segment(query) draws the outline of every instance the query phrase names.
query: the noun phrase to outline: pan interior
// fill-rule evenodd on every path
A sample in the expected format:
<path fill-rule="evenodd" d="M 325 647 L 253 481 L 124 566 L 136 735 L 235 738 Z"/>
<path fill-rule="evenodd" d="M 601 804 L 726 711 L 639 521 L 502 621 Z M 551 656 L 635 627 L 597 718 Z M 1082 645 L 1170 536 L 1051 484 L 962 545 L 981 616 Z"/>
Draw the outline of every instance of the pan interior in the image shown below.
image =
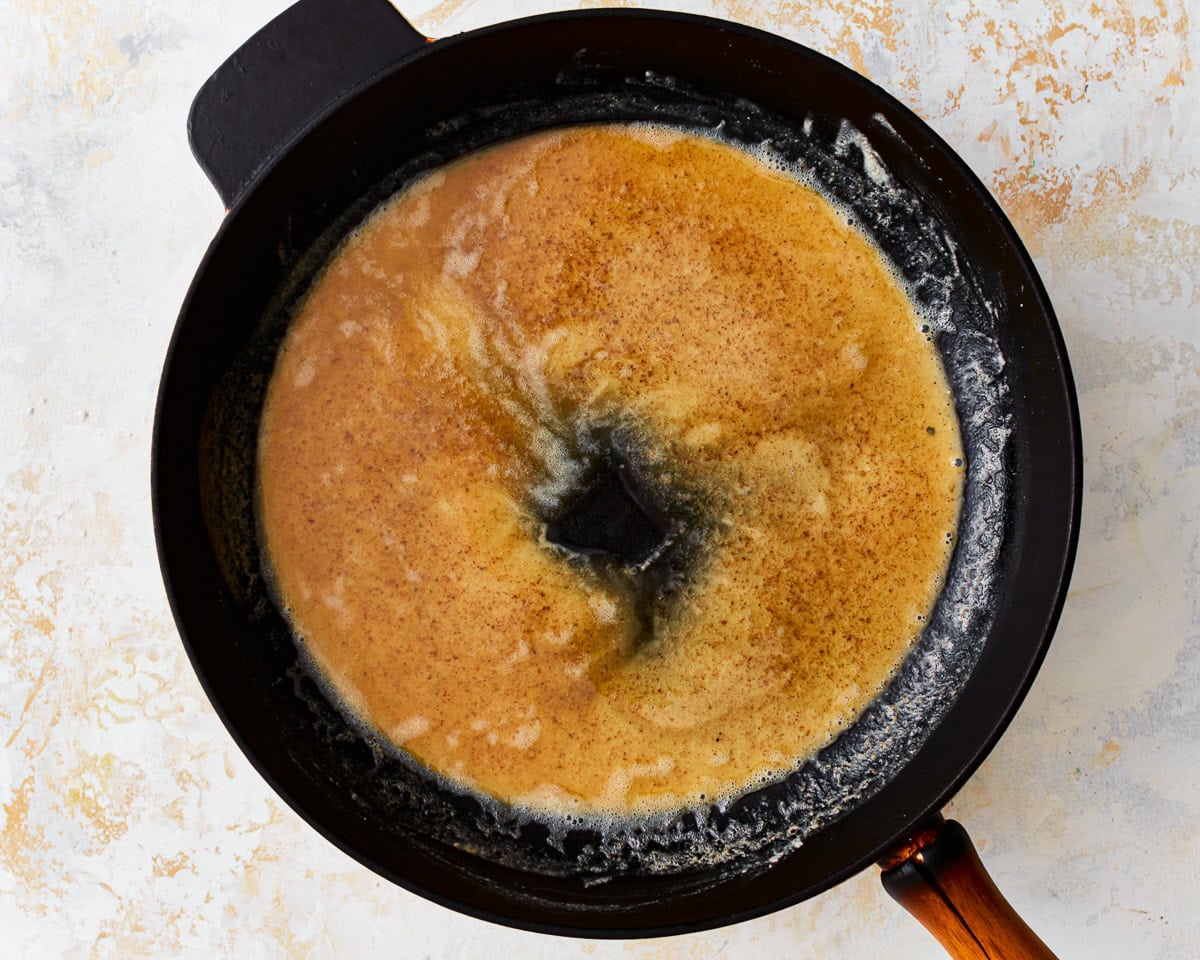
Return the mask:
<path fill-rule="evenodd" d="M 201 439 L 201 472 L 205 519 L 234 602 L 253 626 L 254 643 L 244 654 L 276 676 L 271 710 L 304 747 L 309 776 L 380 831 L 401 834 L 436 858 L 448 847 L 530 874 L 592 878 L 594 884 L 625 875 L 668 875 L 704 886 L 763 869 L 874 795 L 902 770 L 949 709 L 980 655 L 995 613 L 1000 558 L 1010 506 L 1006 450 L 1012 419 L 996 325 L 1004 306 L 999 293 L 963 259 L 945 211 L 901 182 L 874 144 L 900 139 L 881 116 L 861 130 L 837 116 L 813 114 L 793 123 L 743 100 L 695 91 L 668 77 L 649 74 L 628 79 L 619 91 L 565 83 L 560 98 L 502 103 L 447 120 L 426 134 L 427 149 L 397 163 L 395 171 L 368 191 L 291 265 L 291 279 L 267 310 L 251 342 L 213 397 Z M 928 322 L 954 393 L 968 465 L 957 543 L 942 593 L 921 636 L 890 686 L 845 733 L 787 779 L 717 806 L 609 822 L 547 822 L 443 784 L 345 711 L 297 646 L 271 592 L 259 543 L 255 506 L 257 427 L 270 371 L 292 316 L 313 278 L 337 244 L 380 203 L 417 177 L 471 151 L 537 130 L 586 122 L 654 121 L 702 132 L 755 149 L 784 167 L 796 170 L 857 220 L 896 267 Z"/>

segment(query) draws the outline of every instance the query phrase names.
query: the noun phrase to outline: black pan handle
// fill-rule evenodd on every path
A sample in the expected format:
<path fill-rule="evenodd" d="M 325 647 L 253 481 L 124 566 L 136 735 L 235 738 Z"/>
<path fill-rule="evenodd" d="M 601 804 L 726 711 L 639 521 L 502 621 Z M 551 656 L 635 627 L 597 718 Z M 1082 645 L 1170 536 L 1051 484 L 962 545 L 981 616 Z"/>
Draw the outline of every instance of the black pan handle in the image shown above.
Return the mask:
<path fill-rule="evenodd" d="M 429 41 L 415 29 L 385 0 L 299 0 L 259 31 L 221 65 L 200 90 L 193 102 L 187 125 L 192 152 L 228 208 L 232 207 L 255 177 L 297 135 L 347 93 L 391 64 L 425 46 Z"/>

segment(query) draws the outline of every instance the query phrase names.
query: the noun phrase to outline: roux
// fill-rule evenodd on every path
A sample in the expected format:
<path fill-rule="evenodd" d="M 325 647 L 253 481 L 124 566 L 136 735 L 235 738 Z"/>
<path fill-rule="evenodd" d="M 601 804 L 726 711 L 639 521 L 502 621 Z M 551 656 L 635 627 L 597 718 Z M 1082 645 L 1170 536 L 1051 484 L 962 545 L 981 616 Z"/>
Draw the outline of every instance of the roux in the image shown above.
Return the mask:
<path fill-rule="evenodd" d="M 551 813 L 627 814 L 677 808 L 735 794 L 789 771 L 851 723 L 894 674 L 938 596 L 958 518 L 963 456 L 953 402 L 938 356 L 908 298 L 873 245 L 818 193 L 739 148 L 661 127 L 604 126 L 537 134 L 471 155 L 408 186 L 345 241 L 313 284 L 289 331 L 269 387 L 259 446 L 261 522 L 276 588 L 305 647 L 351 709 L 432 771 L 501 800 Z M 586 491 L 616 449 L 649 498 L 679 524 L 653 552 L 630 560 L 568 549 L 548 535 Z M 663 551 L 675 551 L 669 579 L 643 580 Z"/>

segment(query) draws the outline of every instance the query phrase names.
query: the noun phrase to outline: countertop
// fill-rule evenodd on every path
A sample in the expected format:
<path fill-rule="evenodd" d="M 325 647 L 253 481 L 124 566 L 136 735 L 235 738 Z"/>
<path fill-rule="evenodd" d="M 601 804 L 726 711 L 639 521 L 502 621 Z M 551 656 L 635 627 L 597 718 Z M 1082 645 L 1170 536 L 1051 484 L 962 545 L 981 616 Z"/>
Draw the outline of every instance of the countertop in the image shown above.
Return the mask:
<path fill-rule="evenodd" d="M 180 645 L 157 570 L 148 491 L 150 433 L 160 366 L 182 297 L 224 210 L 188 152 L 184 123 L 193 93 L 228 53 L 285 5 L 283 0 L 63 3 L 5 0 L 0 3 L 0 841 L 0 957 L 500 957 L 652 960 L 943 957 L 935 942 L 884 895 L 872 869 L 816 899 L 759 920 L 698 935 L 650 941 L 583 942 L 520 933 L 463 917 L 393 887 L 333 848 L 276 799 L 229 738 L 199 687 Z M 811 4 L 714 0 L 665 6 L 729 18 L 773 31 L 829 54 L 890 90 L 933 125 L 990 187 L 1026 242 L 1056 306 L 1078 383 L 1086 457 L 1082 537 L 1069 598 L 1049 656 L 1014 725 L 948 810 L 968 827 L 1000 887 L 1062 958 L 1189 960 L 1200 955 L 1200 159 L 1200 11 L 1188 0 L 1015 0 L 1002 5 L 960 0 L 815 0 Z M 420 30 L 434 37 L 571 3 L 415 0 L 404 9 Z"/>

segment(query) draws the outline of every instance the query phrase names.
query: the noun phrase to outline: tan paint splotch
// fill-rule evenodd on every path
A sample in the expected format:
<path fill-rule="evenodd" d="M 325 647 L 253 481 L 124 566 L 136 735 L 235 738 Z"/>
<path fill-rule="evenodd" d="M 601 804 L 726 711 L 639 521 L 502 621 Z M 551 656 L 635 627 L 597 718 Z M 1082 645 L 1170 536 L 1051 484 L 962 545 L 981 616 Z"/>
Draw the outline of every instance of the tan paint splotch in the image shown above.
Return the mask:
<path fill-rule="evenodd" d="M 1094 769 L 1101 769 L 1109 767 L 1117 761 L 1121 755 L 1121 746 L 1117 741 L 1110 739 L 1104 745 L 1096 754 L 1091 762 Z"/>

